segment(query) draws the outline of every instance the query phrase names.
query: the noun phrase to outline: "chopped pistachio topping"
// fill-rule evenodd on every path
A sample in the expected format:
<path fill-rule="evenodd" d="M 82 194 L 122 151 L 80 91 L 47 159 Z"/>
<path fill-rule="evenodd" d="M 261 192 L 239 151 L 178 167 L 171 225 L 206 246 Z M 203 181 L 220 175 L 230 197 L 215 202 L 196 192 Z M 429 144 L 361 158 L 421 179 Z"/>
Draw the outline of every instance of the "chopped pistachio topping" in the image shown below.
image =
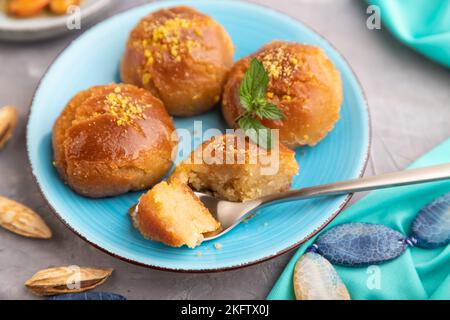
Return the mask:
<path fill-rule="evenodd" d="M 286 50 L 286 45 L 283 46 L 272 48 L 267 51 L 263 53 L 258 57 L 262 63 L 269 76 L 270 80 L 276 80 L 280 79 L 289 85 L 292 80 L 293 72 L 299 67 L 299 62 L 296 56 L 292 53 Z"/>
<path fill-rule="evenodd" d="M 192 31 L 199 38 L 202 34 L 199 23 L 200 22 L 194 20 L 183 18 L 175 14 L 173 17 L 162 21 L 158 20 L 147 23 L 145 26 L 146 32 L 150 35 L 149 38 L 141 41 L 141 45 L 145 49 L 144 54 L 147 60 L 147 65 L 154 64 L 155 58 L 149 48 L 149 46 L 155 49 L 159 49 L 168 52 L 173 59 L 178 62 L 181 61 L 181 55 L 186 52 L 191 52 L 192 49 L 202 46 L 197 40 L 190 36 L 188 31 Z M 160 55 L 155 57 L 158 61 L 161 57 Z"/>
<path fill-rule="evenodd" d="M 140 120 L 146 118 L 143 110 L 150 106 L 140 106 L 137 101 L 133 101 L 133 100 L 121 94 L 121 87 L 116 87 L 113 91 L 106 96 L 105 103 L 107 107 L 107 112 L 114 116 L 118 125 L 123 126 L 133 124 L 135 120 Z"/>

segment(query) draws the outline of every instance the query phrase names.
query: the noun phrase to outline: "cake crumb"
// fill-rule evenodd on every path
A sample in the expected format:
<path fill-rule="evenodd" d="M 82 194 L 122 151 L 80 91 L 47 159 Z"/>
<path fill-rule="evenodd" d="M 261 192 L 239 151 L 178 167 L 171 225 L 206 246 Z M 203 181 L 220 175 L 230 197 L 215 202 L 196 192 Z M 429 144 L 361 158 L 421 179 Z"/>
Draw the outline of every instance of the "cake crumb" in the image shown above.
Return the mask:
<path fill-rule="evenodd" d="M 222 248 L 222 244 L 218 243 L 215 243 L 214 246 L 216 250 L 221 250 Z"/>
<path fill-rule="evenodd" d="M 201 257 L 202 256 L 202 252 L 198 251 L 197 251 L 195 255 L 198 257 Z"/>

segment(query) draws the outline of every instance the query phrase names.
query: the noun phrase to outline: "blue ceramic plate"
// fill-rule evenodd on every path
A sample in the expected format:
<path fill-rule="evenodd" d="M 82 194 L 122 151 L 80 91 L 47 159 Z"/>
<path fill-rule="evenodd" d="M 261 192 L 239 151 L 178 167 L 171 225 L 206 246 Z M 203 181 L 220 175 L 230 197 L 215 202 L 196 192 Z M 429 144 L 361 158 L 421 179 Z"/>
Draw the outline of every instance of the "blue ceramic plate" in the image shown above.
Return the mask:
<path fill-rule="evenodd" d="M 135 203 L 141 193 L 131 193 L 112 198 L 95 200 L 82 197 L 71 191 L 58 176 L 52 165 L 51 130 L 56 119 L 70 98 L 79 91 L 95 85 L 119 81 L 119 64 L 129 32 L 141 18 L 150 12 L 164 7 L 181 4 L 188 4 L 213 17 L 228 30 L 236 47 L 236 59 L 251 53 L 264 44 L 275 39 L 291 40 L 320 46 L 341 72 L 344 90 L 344 102 L 340 120 L 329 136 L 316 147 L 298 149 L 295 154 L 302 170 L 294 180 L 293 187 L 297 188 L 359 177 L 364 170 L 368 155 L 370 135 L 368 109 L 360 86 L 350 68 L 337 51 L 320 36 L 297 21 L 269 9 L 242 2 L 217 1 L 163 1 L 135 8 L 104 21 L 86 32 L 76 40 L 58 57 L 42 80 L 33 100 L 27 131 L 28 151 L 33 173 L 46 199 L 57 214 L 70 229 L 95 246 L 115 256 L 134 263 L 161 269 L 179 271 L 216 271 L 237 268 L 266 260 L 294 248 L 317 232 L 333 219 L 350 198 L 345 196 L 333 197 L 279 205 L 263 210 L 256 216 L 219 239 L 222 249 L 214 249 L 214 241 L 204 243 L 194 250 L 186 248 L 173 248 L 145 239 L 132 227 L 126 210 Z M 217 110 L 200 116 L 184 119 L 175 119 L 176 127 L 192 129 L 194 120 L 203 120 L 203 129 L 212 128 L 226 129 L 220 114 Z"/>

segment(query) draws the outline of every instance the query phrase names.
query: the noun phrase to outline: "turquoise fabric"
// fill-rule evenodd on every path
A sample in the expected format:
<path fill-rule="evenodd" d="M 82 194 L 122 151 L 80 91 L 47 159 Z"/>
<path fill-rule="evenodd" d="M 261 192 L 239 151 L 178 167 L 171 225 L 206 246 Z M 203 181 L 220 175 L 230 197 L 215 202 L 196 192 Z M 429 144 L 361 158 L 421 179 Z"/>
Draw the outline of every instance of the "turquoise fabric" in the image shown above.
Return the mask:
<path fill-rule="evenodd" d="M 396 259 L 375 267 L 363 268 L 335 267 L 348 289 L 352 299 L 450 299 L 450 244 L 448 246 L 431 250 L 418 248 L 408 248 L 404 254 Z M 450 191 L 450 182 L 446 181 L 374 191 L 341 213 L 326 229 L 339 224 L 358 221 L 381 224 L 408 235 L 410 230 L 411 224 L 418 210 L 434 199 Z M 270 299 L 295 299 L 292 282 L 293 269 L 297 260 L 314 241 L 313 238 L 300 248 L 289 263 L 267 298 Z M 450 139 L 449 139 L 411 165 L 410 168 L 450 162 Z M 379 289 L 373 280 L 379 275 Z"/>
<path fill-rule="evenodd" d="M 397 0 L 369 0 L 370 4 L 379 6 L 380 10 L 381 21 L 384 26 L 388 27 L 393 34 L 401 41 L 429 58 L 450 68 L 450 1 L 444 0 L 409 0 L 405 1 Z"/>

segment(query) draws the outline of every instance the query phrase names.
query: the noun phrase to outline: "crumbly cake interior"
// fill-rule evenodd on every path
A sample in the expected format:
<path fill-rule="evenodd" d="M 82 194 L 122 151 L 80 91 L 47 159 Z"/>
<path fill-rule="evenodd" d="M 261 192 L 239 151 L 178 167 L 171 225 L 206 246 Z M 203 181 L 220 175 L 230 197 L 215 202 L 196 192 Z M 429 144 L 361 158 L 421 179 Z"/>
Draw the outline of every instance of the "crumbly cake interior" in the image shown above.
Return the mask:
<path fill-rule="evenodd" d="M 241 164 L 241 168 L 227 168 L 226 165 L 208 167 L 204 165 L 201 167 L 194 167 L 187 175 L 187 184 L 197 191 L 210 192 L 216 197 L 232 201 L 245 201 L 261 197 L 270 194 L 277 193 L 289 190 L 292 178 L 292 174 L 280 172 L 276 175 L 269 175 L 265 176 L 260 174 L 260 167 L 256 165 L 250 165 L 245 167 Z"/>
<path fill-rule="evenodd" d="M 212 193 L 215 197 L 231 201 L 241 202 L 280 192 L 289 190 L 293 177 L 298 173 L 298 165 L 295 159 L 295 153 L 285 147 L 281 146 L 279 152 L 271 153 L 271 160 L 278 162 L 277 170 L 270 174 L 263 174 L 263 168 L 267 168 L 260 160 L 250 159 L 260 148 L 247 140 L 245 146 L 238 146 L 238 137 L 234 135 L 217 136 L 203 144 L 203 148 L 199 148 L 191 154 L 190 158 L 178 165 L 170 177 L 169 181 L 178 181 L 186 184 L 196 191 Z M 226 163 L 226 161 L 214 162 L 209 156 L 223 154 L 222 159 L 234 159 L 233 163 Z"/>
<path fill-rule="evenodd" d="M 192 191 L 185 185 L 177 183 L 168 184 L 164 181 L 155 186 L 145 195 L 141 199 L 138 209 L 132 215 L 135 225 L 145 237 L 162 242 L 175 247 L 186 245 L 192 249 L 204 240 L 204 236 L 220 229 L 220 225 L 198 199 Z M 143 224 L 152 225 L 149 229 Z"/>

